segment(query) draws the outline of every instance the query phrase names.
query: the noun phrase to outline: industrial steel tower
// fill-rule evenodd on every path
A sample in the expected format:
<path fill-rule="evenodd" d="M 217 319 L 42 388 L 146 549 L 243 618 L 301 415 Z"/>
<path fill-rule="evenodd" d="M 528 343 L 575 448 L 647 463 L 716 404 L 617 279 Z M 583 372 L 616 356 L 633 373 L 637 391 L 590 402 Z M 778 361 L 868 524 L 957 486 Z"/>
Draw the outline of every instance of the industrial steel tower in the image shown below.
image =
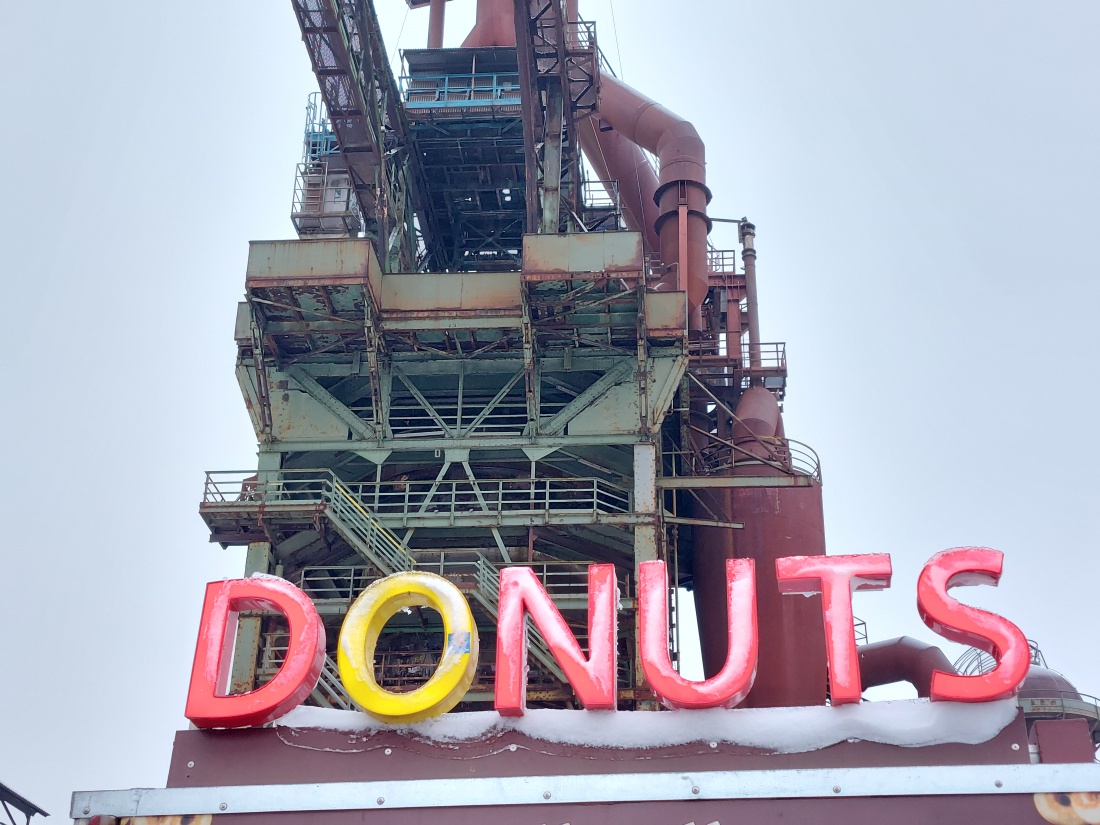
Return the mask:
<path fill-rule="evenodd" d="M 724 559 L 756 558 L 762 635 L 759 675 L 749 705 L 823 704 L 827 685 L 819 602 L 779 598 L 771 558 L 824 552 L 818 463 L 811 450 L 784 437 L 779 410 L 787 382 L 784 344 L 761 342 L 756 307 L 754 226 L 740 220 L 741 249 L 711 248 L 703 141 L 690 123 L 617 81 L 598 51 L 595 26 L 562 0 L 481 0 L 476 25 L 461 48 L 441 49 L 444 2 L 431 0 L 429 48 L 404 51 L 402 77 L 392 74 L 371 1 L 295 0 L 294 7 L 321 91 L 311 98 L 291 214 L 299 239 L 252 243 L 236 327 L 238 379 L 260 444 L 257 470 L 209 474 L 201 511 L 215 542 L 248 546 L 247 572 L 275 573 L 299 585 L 314 600 L 335 639 L 346 608 L 370 581 L 399 570 L 429 570 L 454 580 L 475 607 L 484 650 L 492 651 L 501 567 L 532 565 L 583 645 L 586 628 L 586 566 L 594 561 L 616 565 L 624 615 L 633 616 L 635 571 L 644 560 L 665 559 L 675 584 L 696 589 L 706 670 L 714 672 L 725 659 Z M 375 661 L 379 684 L 400 693 L 429 679 L 441 649 L 439 615 L 421 609 L 391 620 Z M 281 619 L 253 615 L 240 623 L 231 690 L 250 690 L 278 671 L 286 644 Z M 533 634 L 529 703 L 571 707 L 573 693 L 544 643 Z M 635 651 L 636 623 L 623 620 L 619 650 L 621 707 L 650 707 Z M 485 708 L 492 698 L 493 666 L 487 653 L 461 708 Z M 312 700 L 323 706 L 351 707 L 330 659 Z M 675 657 L 675 617 L 668 636 Z"/>

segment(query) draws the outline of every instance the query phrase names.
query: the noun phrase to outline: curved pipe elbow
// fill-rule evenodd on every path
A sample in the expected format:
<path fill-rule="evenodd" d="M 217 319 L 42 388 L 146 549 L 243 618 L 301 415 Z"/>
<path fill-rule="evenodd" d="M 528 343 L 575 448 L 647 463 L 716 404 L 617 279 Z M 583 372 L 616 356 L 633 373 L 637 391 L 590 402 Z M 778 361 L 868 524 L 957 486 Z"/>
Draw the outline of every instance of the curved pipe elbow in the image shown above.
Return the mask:
<path fill-rule="evenodd" d="M 859 647 L 859 663 L 862 689 L 904 681 L 914 685 L 920 698 L 930 697 L 932 677 L 935 670 L 955 674 L 956 670 L 943 652 L 937 647 L 910 637 L 901 637 Z"/>
<path fill-rule="evenodd" d="M 660 163 L 660 183 L 664 184 L 685 180 L 705 184 L 705 145 L 693 124 L 640 93 L 616 78 L 604 75 L 601 79 L 601 89 L 599 113 L 612 127 L 630 140 L 656 155 Z"/>

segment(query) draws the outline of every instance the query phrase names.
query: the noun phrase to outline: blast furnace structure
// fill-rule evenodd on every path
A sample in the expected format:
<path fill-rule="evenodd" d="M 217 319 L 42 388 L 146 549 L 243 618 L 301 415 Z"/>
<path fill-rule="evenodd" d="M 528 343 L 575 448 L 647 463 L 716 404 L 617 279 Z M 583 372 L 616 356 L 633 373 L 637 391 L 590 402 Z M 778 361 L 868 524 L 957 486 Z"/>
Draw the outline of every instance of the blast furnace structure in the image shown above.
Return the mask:
<path fill-rule="evenodd" d="M 620 595 L 618 704 L 621 710 L 658 710 L 637 655 L 636 581 L 641 563 L 661 559 L 670 573 L 669 647 L 677 658 L 677 587 L 694 590 L 705 672 L 713 676 L 726 661 L 726 559 L 755 561 L 760 646 L 757 678 L 743 708 L 826 706 L 829 682 L 820 598 L 784 598 L 776 582 L 776 558 L 825 554 L 820 465 L 812 449 L 786 436 L 781 412 L 788 377 L 785 346 L 762 338 L 757 305 L 755 227 L 749 220 L 710 215 L 704 141 L 689 121 L 619 81 L 600 54 L 594 22 L 582 19 L 575 0 L 478 0 L 476 25 L 459 48 L 442 48 L 446 0 L 406 0 L 431 15 L 428 48 L 404 50 L 400 74 L 391 71 L 372 0 L 292 0 L 319 89 L 310 99 L 291 212 L 297 240 L 252 242 L 236 324 L 237 376 L 260 446 L 255 470 L 208 473 L 200 511 L 216 543 L 247 547 L 247 571 L 284 577 L 308 594 L 326 626 L 330 646 L 310 704 L 344 710 L 354 707 L 336 672 L 336 639 L 349 606 L 370 582 L 401 571 L 433 571 L 458 586 L 473 607 L 483 650 L 477 674 L 457 711 L 492 709 L 500 571 L 515 564 L 532 568 L 582 646 L 588 629 L 587 566 L 614 564 Z M 234 733 L 180 732 L 168 788 L 360 782 L 378 778 L 506 776 L 645 771 L 625 756 L 606 762 L 520 760 L 507 767 L 434 770 L 424 752 L 388 763 L 380 756 L 405 747 L 390 733 L 360 762 L 337 761 L 335 745 L 302 745 L 292 769 L 272 729 Z M 1045 754 L 1090 759 L 1100 709 L 1054 676 L 1021 702 L 1029 713 L 981 748 L 958 745 L 888 753 L 854 744 L 761 762 L 761 749 L 711 747 L 704 770 L 763 771 L 894 765 L 1026 765 L 1037 719 L 1050 724 Z M 416 607 L 391 619 L 376 648 L 375 677 L 383 689 L 402 694 L 426 683 L 440 659 L 442 627 L 439 615 Z M 237 625 L 229 693 L 251 692 L 271 680 L 285 661 L 288 629 L 278 614 L 242 614 Z M 860 648 L 863 687 L 908 680 L 926 697 L 932 670 L 956 671 L 938 650 L 903 638 Z M 577 698 L 548 646 L 532 628 L 527 703 L 532 708 L 574 708 Z M 214 807 L 216 793 L 187 811 L 258 822 L 313 809 L 289 802 Z M 819 796 L 913 796 L 856 782 L 856 788 L 776 792 L 793 815 Z M 379 799 L 326 803 L 327 821 L 362 821 L 353 808 L 387 806 Z M 739 248 L 716 249 L 707 238 L 716 220 L 737 224 Z M 640 815 L 634 806 L 568 811 L 572 822 Z M 695 750 L 661 754 L 672 771 L 701 770 Z M 97 796 L 77 794 L 74 817 L 110 812 Z M 524 823 L 546 816 L 517 804 L 501 811 Z M 923 809 L 896 801 L 891 810 L 919 821 Z M 458 820 L 484 821 L 485 811 L 449 809 Z M 415 804 L 387 815 L 413 823 Z M 718 821 L 702 809 L 676 821 Z M 995 665 L 972 656 L 972 673 Z M 708 795 L 688 782 L 685 798 Z"/>
<path fill-rule="evenodd" d="M 724 559 L 754 558 L 760 578 L 763 642 L 752 706 L 823 704 L 827 684 L 819 602 L 781 598 L 774 582 L 774 557 L 824 552 L 819 465 L 811 449 L 784 436 L 780 410 L 787 379 L 784 344 L 761 341 L 756 304 L 754 226 L 738 220 L 741 249 L 712 248 L 703 143 L 692 124 L 620 82 L 601 59 L 594 25 L 560 2 L 481 2 L 476 26 L 460 49 L 438 47 L 444 4 L 432 3 L 432 48 L 404 51 L 402 77 L 392 76 L 372 6 L 304 1 L 294 5 L 321 91 L 310 102 L 292 216 L 299 240 L 252 243 L 237 327 L 238 376 L 259 442 L 259 471 L 209 474 L 201 511 L 216 542 L 248 546 L 248 572 L 278 573 L 313 596 L 335 635 L 347 606 L 369 581 L 400 570 L 428 569 L 458 581 L 476 606 L 486 649 L 492 644 L 500 567 L 531 565 L 582 640 L 587 563 L 615 564 L 624 609 L 631 612 L 638 564 L 664 559 L 680 585 L 696 588 L 707 669 L 716 670 L 725 659 Z M 377 661 L 382 686 L 400 692 L 427 680 L 439 654 L 439 619 L 416 613 L 389 627 Z M 252 689 L 281 665 L 278 620 L 249 619 L 238 635 L 234 689 Z M 544 644 L 534 638 L 531 705 L 571 707 L 572 693 Z M 633 624 L 623 620 L 621 698 L 623 708 L 644 707 L 649 697 L 637 670 Z M 330 664 L 313 698 L 322 705 L 350 707 Z M 491 662 L 486 662 L 464 705 L 474 709 L 492 699 Z"/>

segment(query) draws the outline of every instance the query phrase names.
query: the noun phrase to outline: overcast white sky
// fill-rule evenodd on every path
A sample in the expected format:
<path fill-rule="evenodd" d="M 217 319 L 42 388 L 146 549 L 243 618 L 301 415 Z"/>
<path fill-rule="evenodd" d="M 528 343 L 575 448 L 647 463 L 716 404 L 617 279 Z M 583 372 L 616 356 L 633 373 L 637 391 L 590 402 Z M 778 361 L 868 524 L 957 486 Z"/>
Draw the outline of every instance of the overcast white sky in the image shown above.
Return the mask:
<path fill-rule="evenodd" d="M 858 595 L 856 608 L 878 640 L 909 633 L 934 641 L 915 613 L 915 579 L 925 559 L 945 547 L 983 543 L 1006 552 L 1003 585 L 959 594 L 1012 618 L 1083 692 L 1100 694 L 1096 636 L 1098 404 L 1096 309 L 1100 295 L 1095 237 L 1100 223 L 1099 3 L 1003 0 L 692 2 L 619 1 L 614 22 L 608 0 L 586 0 L 581 12 L 597 21 L 603 46 L 628 83 L 694 121 L 707 142 L 714 216 L 751 218 L 757 223 L 764 339 L 788 341 L 791 373 L 786 432 L 817 449 L 824 465 L 828 543 L 832 553 L 891 552 L 896 570 L 892 590 Z M 197 510 L 204 470 L 254 467 L 254 439 L 233 376 L 232 326 L 249 240 L 292 237 L 288 216 L 307 93 L 315 86 L 289 3 L 246 0 L 169 3 L 59 1 L 5 6 L 10 33 L 0 55 L 0 155 L 8 159 L 0 201 L 0 272 L 9 297 L 2 368 L 6 520 L 0 576 L 0 779 L 64 820 L 71 790 L 164 785 L 173 731 L 179 728 L 204 582 L 239 572 L 242 554 L 210 546 Z M 401 0 L 378 0 L 391 49 L 423 45 L 427 12 L 406 13 Z M 449 5 L 449 45 L 467 32 L 474 0 Z M 718 247 L 734 246 L 733 228 L 719 227 L 712 238 Z"/>

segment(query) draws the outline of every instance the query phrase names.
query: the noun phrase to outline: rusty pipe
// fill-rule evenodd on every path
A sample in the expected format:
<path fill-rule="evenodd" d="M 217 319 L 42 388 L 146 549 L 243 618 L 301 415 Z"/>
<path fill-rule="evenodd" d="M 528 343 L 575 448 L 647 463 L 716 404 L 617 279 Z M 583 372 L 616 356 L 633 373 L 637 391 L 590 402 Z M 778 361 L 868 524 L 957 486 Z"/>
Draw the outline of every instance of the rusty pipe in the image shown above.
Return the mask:
<path fill-rule="evenodd" d="M 655 228 L 660 240 L 661 258 L 664 265 L 677 271 L 679 286 L 688 292 L 689 327 L 694 330 L 702 329 L 701 307 L 709 288 L 707 265 L 707 239 L 710 229 L 706 208 L 711 196 L 706 184 L 705 169 L 705 147 L 695 127 L 689 122 L 613 77 L 604 75 L 601 80 L 599 115 L 624 137 L 656 155 L 660 163 L 659 183 L 655 198 L 658 205 L 658 215 Z"/>
<path fill-rule="evenodd" d="M 429 22 L 427 48 L 432 49 L 438 49 L 442 48 L 443 44 L 445 17 L 445 7 L 447 0 L 430 0 L 429 15 Z"/>
<path fill-rule="evenodd" d="M 936 670 L 955 675 L 956 669 L 939 648 L 908 636 L 861 646 L 859 650 L 859 664 L 862 689 L 903 681 L 908 682 L 916 688 L 919 697 L 926 698 L 930 696 L 932 676 Z"/>
<path fill-rule="evenodd" d="M 761 368 L 762 360 L 756 273 L 756 252 L 754 244 L 755 226 L 744 219 L 739 225 L 739 234 L 742 247 L 746 286 L 746 304 L 748 328 L 749 361 L 750 367 Z"/>
<path fill-rule="evenodd" d="M 514 0 L 477 0 L 475 24 L 471 31 L 461 45 L 463 48 L 478 47 L 516 47 L 515 12 Z"/>

